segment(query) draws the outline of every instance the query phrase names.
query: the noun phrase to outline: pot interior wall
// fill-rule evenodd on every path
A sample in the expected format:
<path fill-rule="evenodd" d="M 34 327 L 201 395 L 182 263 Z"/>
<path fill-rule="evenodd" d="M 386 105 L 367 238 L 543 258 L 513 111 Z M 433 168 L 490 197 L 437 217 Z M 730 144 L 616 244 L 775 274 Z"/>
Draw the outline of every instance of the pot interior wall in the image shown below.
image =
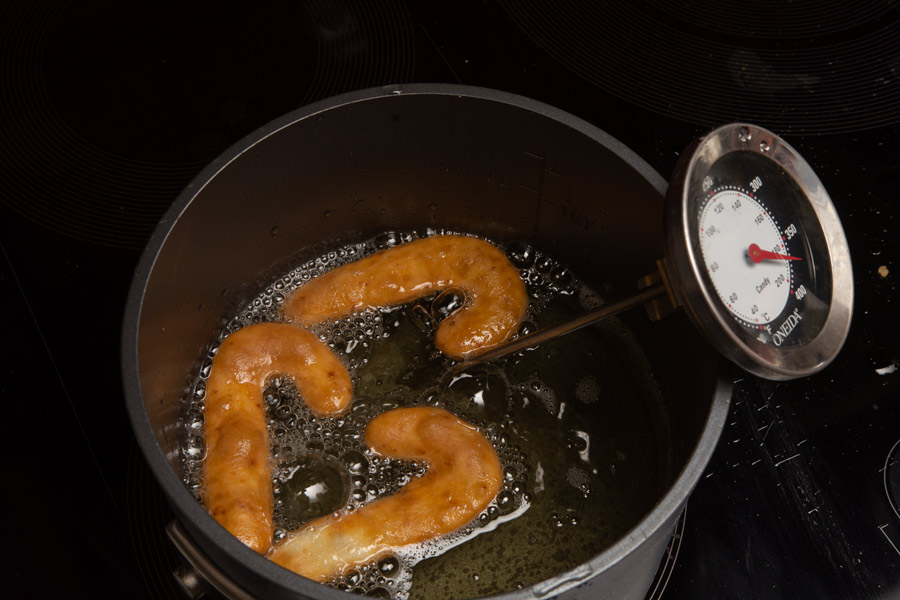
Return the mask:
<path fill-rule="evenodd" d="M 487 99 L 453 95 L 405 94 L 377 97 L 345 104 L 291 123 L 263 138 L 218 170 L 210 180 L 184 192 L 194 196 L 177 219 L 159 251 L 148 278 L 140 313 L 138 351 L 140 384 L 151 427 L 174 472 L 180 475 L 178 423 L 183 395 L 193 369 L 224 318 L 258 293 L 262 284 L 300 260 L 319 255 L 322 249 L 365 239 L 387 230 L 447 228 L 511 242 L 527 242 L 565 263 L 580 277 L 613 299 L 632 293 L 637 277 L 652 272 L 663 250 L 661 180 L 643 163 L 596 130 L 586 132 L 523 107 Z M 627 319 L 646 350 L 668 407 L 673 446 L 672 473 L 677 474 L 691 455 L 704 426 L 716 379 L 717 359 L 680 314 L 651 325 L 639 309 Z M 671 340 L 678 340 L 678 353 L 666 351 Z"/>

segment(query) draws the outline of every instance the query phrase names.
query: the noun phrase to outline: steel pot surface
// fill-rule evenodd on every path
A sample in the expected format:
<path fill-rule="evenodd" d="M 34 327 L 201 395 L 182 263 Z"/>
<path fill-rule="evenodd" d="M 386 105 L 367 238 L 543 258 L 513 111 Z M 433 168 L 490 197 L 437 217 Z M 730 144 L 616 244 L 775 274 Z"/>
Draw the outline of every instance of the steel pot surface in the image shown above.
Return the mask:
<path fill-rule="evenodd" d="M 299 261 L 341 244 L 365 239 L 387 230 L 447 228 L 501 240 L 527 242 L 567 264 L 583 280 L 602 287 L 611 298 L 629 295 L 638 277 L 652 272 L 663 253 L 663 199 L 666 182 L 633 152 L 592 125 L 543 103 L 497 91 L 453 85 L 415 85 L 359 91 L 304 107 L 269 124 L 245 138 L 208 166 L 180 195 L 157 228 L 137 268 L 124 321 L 122 361 L 128 411 L 142 451 L 182 525 L 197 545 L 239 586 L 257 597 L 345 600 L 346 594 L 294 575 L 247 548 L 216 523 L 182 483 L 179 450 L 181 405 L 192 370 L 223 319 L 259 292 L 259 286 Z M 495 596 L 506 599 L 547 598 L 644 599 L 680 513 L 714 449 L 724 423 L 730 396 L 729 369 L 680 313 L 652 324 L 641 314 L 631 320 L 667 406 L 672 437 L 672 483 L 645 517 L 616 543 L 576 569 L 530 587 Z"/>

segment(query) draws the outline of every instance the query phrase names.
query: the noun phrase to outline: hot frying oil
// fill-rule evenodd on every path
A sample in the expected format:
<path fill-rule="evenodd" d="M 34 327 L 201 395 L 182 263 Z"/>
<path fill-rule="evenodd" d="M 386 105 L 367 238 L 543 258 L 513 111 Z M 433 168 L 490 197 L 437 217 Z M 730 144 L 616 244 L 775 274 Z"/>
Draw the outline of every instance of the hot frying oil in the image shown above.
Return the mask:
<path fill-rule="evenodd" d="M 318 417 L 306 408 L 289 378 L 274 378 L 264 393 L 268 414 L 275 499 L 276 541 L 316 517 L 342 510 L 355 510 L 379 498 L 398 492 L 405 484 L 427 472 L 427 465 L 378 455 L 364 446 L 365 427 L 374 416 L 396 407 L 436 405 L 477 426 L 496 448 L 505 478 L 499 496 L 472 523 L 454 534 L 377 559 L 329 582 L 333 587 L 378 597 L 425 599 L 477 598 L 529 586 L 579 566 L 613 543 L 639 521 L 659 498 L 671 475 L 668 471 L 668 426 L 650 371 L 628 329 L 617 320 L 576 332 L 497 362 L 450 375 L 451 362 L 433 347 L 434 330 L 445 316 L 463 304 L 466 299 L 449 291 L 401 306 L 369 310 L 321 325 L 313 330 L 346 362 L 353 378 L 354 400 L 349 412 L 335 418 Z M 202 483 L 202 402 L 211 359 L 219 342 L 231 332 L 249 323 L 279 319 L 278 306 L 293 289 L 326 271 L 416 236 L 388 233 L 367 243 L 344 247 L 299 267 L 273 283 L 233 319 L 210 348 L 210 358 L 200 368 L 192 393 L 185 402 L 184 471 L 186 484 L 200 497 Z M 521 333 L 553 325 L 600 303 L 600 296 L 574 278 L 566 268 L 532 248 L 517 246 L 504 248 L 526 282 L 531 302 Z"/>

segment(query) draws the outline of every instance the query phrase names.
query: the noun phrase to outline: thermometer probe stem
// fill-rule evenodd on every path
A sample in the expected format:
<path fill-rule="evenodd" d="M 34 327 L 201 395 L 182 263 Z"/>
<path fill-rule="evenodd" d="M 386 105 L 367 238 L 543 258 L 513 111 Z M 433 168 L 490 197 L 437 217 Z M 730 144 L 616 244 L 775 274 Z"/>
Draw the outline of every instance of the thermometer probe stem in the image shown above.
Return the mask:
<path fill-rule="evenodd" d="M 661 283 L 642 290 L 633 296 L 615 303 L 602 306 L 565 323 L 558 325 L 541 329 L 467 359 L 454 367 L 453 371 L 458 372 L 475 365 L 497 359 L 527 348 L 535 346 L 547 340 L 567 334 L 665 295 L 668 293 L 665 285 Z"/>

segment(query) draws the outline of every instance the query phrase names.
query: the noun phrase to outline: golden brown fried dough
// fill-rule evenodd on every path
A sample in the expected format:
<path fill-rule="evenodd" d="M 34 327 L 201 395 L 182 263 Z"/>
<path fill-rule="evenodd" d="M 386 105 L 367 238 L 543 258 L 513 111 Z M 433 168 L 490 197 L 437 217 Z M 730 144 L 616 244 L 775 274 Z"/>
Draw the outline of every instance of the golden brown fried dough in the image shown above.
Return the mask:
<path fill-rule="evenodd" d="M 205 422 L 207 453 L 204 466 L 206 485 L 204 501 L 211 515 L 230 532 L 257 552 L 266 553 L 272 542 L 273 497 L 263 390 L 269 377 L 279 374 L 292 376 L 303 399 L 314 412 L 324 415 L 338 414 L 348 406 L 352 398 L 352 386 L 347 370 L 333 352 L 312 333 L 289 324 L 261 323 L 242 328 L 225 339 L 215 355 L 207 385 L 205 404 Z"/>
<path fill-rule="evenodd" d="M 321 517 L 276 545 L 270 557 L 275 562 L 297 573 L 320 582 L 396 548 L 429 540 L 454 531 L 473 520 L 494 498 L 499 491 L 502 479 L 500 462 L 492 445 L 477 429 L 444 410 L 432 407 L 396 408 L 371 420 L 366 432 L 366 443 L 377 452 L 393 458 L 424 460 L 428 465 L 428 471 L 422 478 L 412 480 L 396 494 L 373 502 L 355 511 Z"/>
<path fill-rule="evenodd" d="M 440 350 L 453 358 L 460 359 L 499 345 L 517 331 L 527 309 L 527 291 L 518 271 L 500 250 L 489 243 L 472 237 L 445 235 L 421 239 L 386 250 L 326 273 L 301 287 L 288 298 L 283 310 L 288 319 L 303 326 L 308 326 L 372 307 L 398 305 L 447 288 L 458 288 L 466 294 L 466 304 L 441 323 L 436 333 L 435 342 Z"/>

